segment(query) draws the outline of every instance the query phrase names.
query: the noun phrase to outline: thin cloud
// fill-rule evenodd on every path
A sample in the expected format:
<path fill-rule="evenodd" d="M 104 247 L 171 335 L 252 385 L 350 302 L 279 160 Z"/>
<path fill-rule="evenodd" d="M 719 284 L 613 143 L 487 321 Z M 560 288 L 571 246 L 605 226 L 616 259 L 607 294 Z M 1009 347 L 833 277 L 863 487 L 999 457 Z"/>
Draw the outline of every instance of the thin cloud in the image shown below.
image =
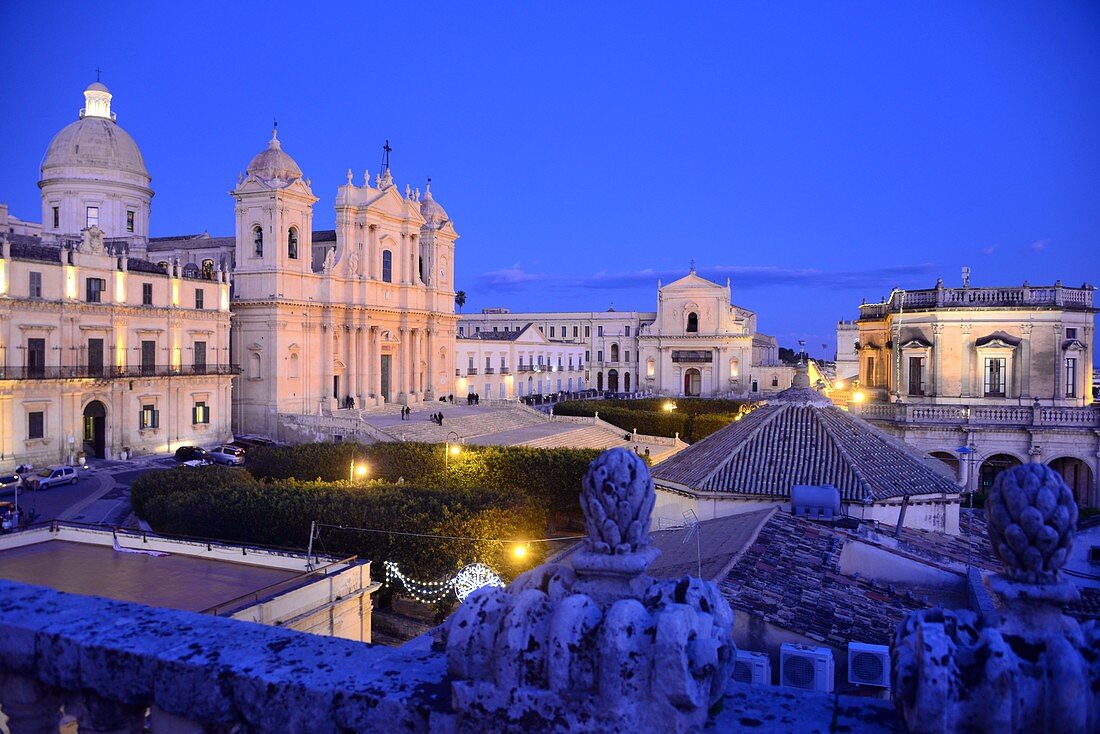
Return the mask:
<path fill-rule="evenodd" d="M 512 267 L 485 272 L 477 277 L 477 282 L 483 289 L 501 291 L 512 291 L 521 289 L 527 285 L 548 280 L 545 274 L 531 273 L 524 270 L 517 262 Z"/>
<path fill-rule="evenodd" d="M 1028 247 L 1029 250 L 1034 253 L 1038 253 L 1044 251 L 1048 246 L 1051 240 L 1047 239 L 1040 239 L 1030 244 Z"/>
<path fill-rule="evenodd" d="M 994 254 L 995 250 L 995 246 L 989 246 L 981 249 L 980 251 L 982 255 L 990 256 Z"/>

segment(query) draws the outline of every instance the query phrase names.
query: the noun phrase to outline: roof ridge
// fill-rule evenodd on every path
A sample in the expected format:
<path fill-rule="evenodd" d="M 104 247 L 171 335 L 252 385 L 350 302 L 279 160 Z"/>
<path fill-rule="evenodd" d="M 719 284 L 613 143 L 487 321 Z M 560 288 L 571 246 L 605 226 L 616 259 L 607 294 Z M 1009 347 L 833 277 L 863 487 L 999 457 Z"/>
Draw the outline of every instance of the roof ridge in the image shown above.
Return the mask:
<path fill-rule="evenodd" d="M 724 467 L 728 465 L 732 460 L 745 450 L 745 448 L 765 426 L 770 425 L 788 406 L 779 403 L 776 410 L 769 415 L 764 416 L 742 439 L 724 459 L 716 463 L 714 467 L 698 482 L 698 486 L 703 487 Z M 766 402 L 763 408 L 776 404 Z"/>
<path fill-rule="evenodd" d="M 839 410 L 839 408 L 825 408 L 813 411 L 814 419 L 822 428 L 845 460 L 848 468 L 854 475 L 864 490 L 863 502 L 874 498 L 874 491 L 866 476 L 858 467 L 858 463 L 834 432 L 830 421 L 824 418 L 825 411 L 832 409 Z"/>
<path fill-rule="evenodd" d="M 728 562 L 724 564 L 720 572 L 713 579 L 716 583 L 720 580 L 726 578 L 745 553 L 756 541 L 765 525 L 771 520 L 775 513 L 779 511 L 779 506 L 777 503 L 774 507 L 765 509 L 760 520 L 754 529 L 751 535 L 736 553 L 732 554 Z"/>

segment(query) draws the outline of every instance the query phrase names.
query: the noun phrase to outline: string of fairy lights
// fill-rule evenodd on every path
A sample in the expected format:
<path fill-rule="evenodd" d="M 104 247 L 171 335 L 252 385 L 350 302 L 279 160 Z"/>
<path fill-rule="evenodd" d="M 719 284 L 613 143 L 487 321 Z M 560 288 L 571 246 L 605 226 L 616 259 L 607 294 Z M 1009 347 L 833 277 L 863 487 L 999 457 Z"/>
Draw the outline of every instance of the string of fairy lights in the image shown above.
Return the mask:
<path fill-rule="evenodd" d="M 422 581 L 414 579 L 402 573 L 395 561 L 385 561 L 386 586 L 401 585 L 409 596 L 419 602 L 430 604 L 440 601 L 453 592 L 461 602 L 475 590 L 484 586 L 504 586 L 504 582 L 494 569 L 481 562 L 469 564 L 448 578 L 434 581 Z M 499 543 L 506 546 L 511 545 L 513 557 L 521 561 L 526 555 L 530 544 L 537 543 L 580 540 L 586 536 L 565 536 L 519 540 L 515 539 L 448 535 L 433 533 L 421 533 L 388 529 L 347 526 L 316 522 L 312 524 L 318 540 L 322 528 L 344 531 L 384 534 L 402 537 L 424 538 L 445 541 L 466 541 Z"/>

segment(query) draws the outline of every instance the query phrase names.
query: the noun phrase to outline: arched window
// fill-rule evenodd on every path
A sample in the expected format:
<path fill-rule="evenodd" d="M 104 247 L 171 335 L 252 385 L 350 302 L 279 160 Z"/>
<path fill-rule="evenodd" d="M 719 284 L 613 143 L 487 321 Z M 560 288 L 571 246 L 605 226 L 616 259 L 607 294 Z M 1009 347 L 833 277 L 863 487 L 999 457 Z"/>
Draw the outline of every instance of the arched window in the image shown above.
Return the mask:
<path fill-rule="evenodd" d="M 383 250 L 382 255 L 382 282 L 392 282 L 392 252 L 389 250 Z"/>
<path fill-rule="evenodd" d="M 646 373 L 647 377 L 655 377 L 655 360 L 652 358 L 648 358 L 646 364 Z"/>
<path fill-rule="evenodd" d="M 257 257 L 263 257 L 263 229 L 258 225 L 253 228 L 254 256 Z"/>
<path fill-rule="evenodd" d="M 421 256 L 418 261 L 419 267 L 419 276 L 422 283 L 427 283 L 427 274 L 425 273 L 423 256 Z"/>
<path fill-rule="evenodd" d="M 686 332 L 693 333 L 698 333 L 698 314 L 695 312 L 689 312 L 687 319 Z"/>
<path fill-rule="evenodd" d="M 730 359 L 729 369 L 730 371 L 730 378 L 739 378 L 739 360 L 736 356 Z"/>
<path fill-rule="evenodd" d="M 203 279 L 213 280 L 214 276 L 214 261 L 211 259 L 207 259 L 202 261 L 202 268 L 201 270 Z"/>
<path fill-rule="evenodd" d="M 287 254 L 289 259 L 298 260 L 298 231 L 294 226 L 288 229 L 288 245 Z"/>
<path fill-rule="evenodd" d="M 619 362 L 619 348 L 618 344 L 613 343 L 610 348 L 611 362 Z"/>

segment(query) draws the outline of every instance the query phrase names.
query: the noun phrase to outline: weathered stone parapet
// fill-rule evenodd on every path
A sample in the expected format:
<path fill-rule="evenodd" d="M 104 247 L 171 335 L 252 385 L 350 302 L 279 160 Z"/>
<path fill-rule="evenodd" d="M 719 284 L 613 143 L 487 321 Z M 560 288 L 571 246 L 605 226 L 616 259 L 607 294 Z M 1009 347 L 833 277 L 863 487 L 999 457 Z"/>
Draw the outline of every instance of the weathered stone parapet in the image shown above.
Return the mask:
<path fill-rule="evenodd" d="M 1018 732 L 1053 732 L 1077 734 L 1100 731 L 1100 623 L 1081 624 L 1062 613 L 1062 605 L 1078 598 L 1076 588 L 1060 579 L 1059 571 L 1073 543 L 1078 508 L 1059 474 L 1043 464 L 1026 464 L 1000 473 L 986 505 L 991 545 L 1005 565 L 1005 574 L 992 577 L 989 584 L 1004 603 L 999 619 L 981 618 L 969 611 L 923 610 L 910 615 L 898 629 L 892 653 L 892 684 L 897 705 L 911 732 L 934 734 L 962 731 L 1014 734 Z"/>
<path fill-rule="evenodd" d="M 125 723 L 152 706 L 154 715 L 180 726 L 188 722 L 197 731 L 227 731 L 238 725 L 241 731 L 276 732 L 431 731 L 433 717 L 446 716 L 450 695 L 445 683 L 444 657 L 423 644 L 398 650 L 220 618 L 74 595 L 0 580 L 0 708 L 18 724 L 12 733 L 58 731 L 62 707 L 80 723 L 80 731 L 127 731 Z"/>

